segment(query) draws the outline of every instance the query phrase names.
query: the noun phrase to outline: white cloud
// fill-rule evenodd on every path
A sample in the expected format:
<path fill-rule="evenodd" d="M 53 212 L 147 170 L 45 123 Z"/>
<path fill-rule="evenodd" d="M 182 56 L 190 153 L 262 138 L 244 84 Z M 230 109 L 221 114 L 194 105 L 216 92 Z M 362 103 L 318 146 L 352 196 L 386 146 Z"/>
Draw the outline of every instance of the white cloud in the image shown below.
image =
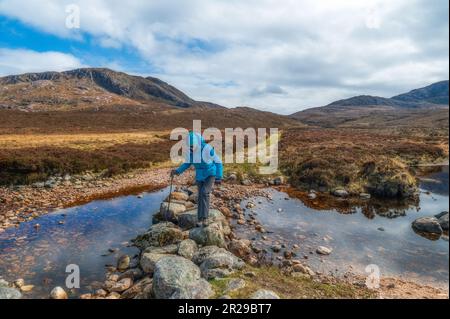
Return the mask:
<path fill-rule="evenodd" d="M 291 113 L 303 107 L 328 104 L 332 99 L 367 93 L 388 96 L 439 80 L 448 78 L 448 2 L 440 0 L 370 0 L 366 1 L 304 0 L 249 0 L 245 1 L 181 0 L 154 1 L 88 0 L 0 0 L 0 13 L 13 17 L 51 34 L 75 40 L 84 34 L 91 34 L 102 47 L 117 48 L 130 48 L 137 51 L 147 62 L 162 71 L 155 75 L 185 91 L 194 98 L 216 102 L 228 106 L 247 105 L 284 113 Z M 81 31 L 64 28 L 65 6 L 72 3 L 79 4 L 81 11 Z M 262 94 L 253 94 L 268 86 L 282 88 L 287 94 L 267 91 Z"/>
<path fill-rule="evenodd" d="M 63 71 L 78 68 L 83 66 L 81 62 L 78 59 L 71 55 L 57 52 L 38 52 L 29 50 L 15 49 L 4 49 L 0 48 L 0 76 L 15 74 L 19 74 L 31 72 L 56 71 Z"/>

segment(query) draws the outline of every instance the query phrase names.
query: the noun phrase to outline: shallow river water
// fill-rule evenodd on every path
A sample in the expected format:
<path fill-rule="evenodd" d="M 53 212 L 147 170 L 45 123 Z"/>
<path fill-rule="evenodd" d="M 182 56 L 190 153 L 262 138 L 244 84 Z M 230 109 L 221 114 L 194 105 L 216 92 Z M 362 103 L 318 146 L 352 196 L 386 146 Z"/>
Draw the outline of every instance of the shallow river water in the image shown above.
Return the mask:
<path fill-rule="evenodd" d="M 343 213 L 333 209 L 315 209 L 296 198 L 287 198 L 287 193 L 271 190 L 272 200 L 265 198 L 255 198 L 251 201 L 258 204 L 251 211 L 269 232 L 265 241 L 261 240 L 262 235 L 248 231 L 247 226 L 237 229 L 238 234 L 268 247 L 276 242 L 284 243 L 287 249 L 298 244 L 296 254 L 316 270 L 341 273 L 347 270 L 364 273 L 366 265 L 373 264 L 378 266 L 382 275 L 393 275 L 448 288 L 449 256 L 448 237 L 444 236 L 437 240 L 430 240 L 415 233 L 411 228 L 411 222 L 418 217 L 433 215 L 448 210 L 448 166 L 429 176 L 422 183 L 419 204 L 400 209 L 375 206 L 353 208 L 351 213 Z M 147 229 L 152 224 L 152 216 L 159 208 L 160 203 L 168 194 L 168 188 L 159 191 L 143 194 L 142 199 L 135 196 L 126 196 L 108 200 L 95 201 L 88 204 L 51 213 L 0 234 L 0 276 L 11 282 L 22 277 L 27 284 L 32 284 L 36 287 L 24 296 L 30 298 L 46 298 L 53 287 L 65 285 L 67 264 L 75 264 L 80 267 L 81 289 L 72 291 L 72 296 L 91 291 L 95 284 L 104 280 L 105 266 L 114 264 L 121 254 L 136 255 L 137 249 L 130 246 L 130 240 Z M 313 252 L 318 245 L 330 247 L 334 250 L 330 256 L 321 257 Z M 38 223 L 40 228 L 33 227 Z"/>
<path fill-rule="evenodd" d="M 305 202 L 295 198 L 287 198 L 286 193 L 274 190 L 270 191 L 272 199 L 260 198 L 248 200 L 253 203 L 257 203 L 256 207 L 245 212 L 254 214 L 269 234 L 262 235 L 244 228 L 238 231 L 239 235 L 253 240 L 270 253 L 270 247 L 276 244 L 284 244 L 287 251 L 294 245 L 300 246 L 293 251 L 301 258 L 305 258 L 314 269 L 327 273 L 341 274 L 350 271 L 354 273 L 365 274 L 367 265 L 377 265 L 382 276 L 395 276 L 448 289 L 449 277 L 449 249 L 448 234 L 432 240 L 415 233 L 411 226 L 414 220 L 423 216 L 432 216 L 449 209 L 448 165 L 424 179 L 421 185 L 419 201 L 413 204 L 391 202 L 391 207 L 381 204 L 376 200 L 369 200 L 348 209 L 314 209 Z M 323 257 L 314 253 L 319 245 L 334 249 L 331 255 Z M 273 254 L 268 255 L 276 263 L 278 254 Z M 247 201 L 243 203 L 242 207 L 246 206 Z M 266 239 L 262 240 L 263 235 Z"/>

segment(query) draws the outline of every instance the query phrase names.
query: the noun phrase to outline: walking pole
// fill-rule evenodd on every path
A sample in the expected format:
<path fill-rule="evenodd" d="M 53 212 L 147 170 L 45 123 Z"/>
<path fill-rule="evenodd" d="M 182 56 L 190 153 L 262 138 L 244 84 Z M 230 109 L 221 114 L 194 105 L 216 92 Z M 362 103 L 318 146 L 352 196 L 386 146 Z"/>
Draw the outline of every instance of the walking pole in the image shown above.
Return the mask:
<path fill-rule="evenodd" d="M 175 176 L 171 175 L 170 183 L 170 187 L 169 198 L 167 209 L 166 208 L 165 220 L 167 223 L 167 218 L 170 207 L 171 201 L 172 191 L 173 185 L 173 181 L 174 177 Z"/>

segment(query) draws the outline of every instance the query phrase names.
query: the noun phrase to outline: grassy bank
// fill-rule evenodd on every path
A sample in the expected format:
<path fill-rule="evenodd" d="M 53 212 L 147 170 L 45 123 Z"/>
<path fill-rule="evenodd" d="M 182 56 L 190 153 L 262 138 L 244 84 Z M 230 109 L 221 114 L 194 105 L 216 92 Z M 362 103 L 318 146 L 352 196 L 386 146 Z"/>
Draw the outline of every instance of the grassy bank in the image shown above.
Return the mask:
<path fill-rule="evenodd" d="M 247 268 L 234 274 L 230 277 L 225 279 L 217 279 L 210 281 L 215 291 L 217 297 L 227 294 L 234 299 L 248 299 L 253 293 L 259 289 L 265 289 L 273 291 L 279 295 L 282 299 L 330 299 L 349 298 L 353 299 L 358 298 L 375 298 L 375 293 L 366 288 L 357 287 L 349 283 L 333 280 L 333 282 L 323 283 L 306 276 L 296 277 L 284 274 L 279 268 L 273 267 L 250 268 L 248 265 Z M 240 278 L 246 281 L 245 287 L 231 292 L 225 292 L 229 281 L 236 278 Z M 250 278 L 244 275 L 250 271 L 254 275 Z"/>
<path fill-rule="evenodd" d="M 413 193 L 417 185 L 415 170 L 412 166 L 422 163 L 429 163 L 441 160 L 448 157 L 448 132 L 427 132 L 374 130 L 338 129 L 290 129 L 283 132 L 280 147 L 280 159 L 282 171 L 290 178 L 291 184 L 300 188 L 327 191 L 342 188 L 353 194 L 367 192 L 380 197 L 407 197 Z"/>
<path fill-rule="evenodd" d="M 290 183 L 296 187 L 306 190 L 314 189 L 324 191 L 343 188 L 352 194 L 367 192 L 380 197 L 407 197 L 413 193 L 417 185 L 416 174 L 417 164 L 434 162 L 448 157 L 448 131 L 427 129 L 419 130 L 386 130 L 292 128 L 282 130 L 279 152 L 280 171 L 290 178 Z M 169 160 L 171 143 L 167 132 L 144 131 L 140 132 L 60 134 L 12 134 L 0 135 L 0 185 L 30 183 L 46 180 L 50 175 L 79 174 L 88 171 L 101 172 L 108 176 L 138 168 L 150 167 Z M 226 174 L 236 173 L 238 181 L 249 179 L 259 182 L 267 181 L 271 176 L 259 175 L 258 166 L 251 164 L 226 164 Z"/>
<path fill-rule="evenodd" d="M 0 184 L 6 185 L 13 184 L 27 184 L 46 180 L 49 176 L 68 174 L 79 174 L 89 171 L 101 173 L 105 176 L 110 176 L 138 168 L 150 167 L 168 160 L 171 144 L 164 135 L 161 139 L 158 134 L 114 134 L 112 135 L 98 135 L 94 136 L 84 135 L 52 135 L 46 136 L 40 135 L 4 136 L 0 137 L 0 143 L 2 151 L 0 155 Z"/>

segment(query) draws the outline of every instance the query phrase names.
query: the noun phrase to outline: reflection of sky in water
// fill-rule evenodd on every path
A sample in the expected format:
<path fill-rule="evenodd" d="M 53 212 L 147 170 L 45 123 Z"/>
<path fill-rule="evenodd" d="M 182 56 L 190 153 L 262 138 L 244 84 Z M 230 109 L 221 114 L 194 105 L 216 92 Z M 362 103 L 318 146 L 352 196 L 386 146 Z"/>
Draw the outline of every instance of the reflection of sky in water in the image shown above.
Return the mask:
<path fill-rule="evenodd" d="M 444 195 L 449 195 L 449 166 L 444 166 L 441 170 L 430 174 L 421 182 L 421 187 L 425 190 L 434 192 L 435 194 Z"/>
<path fill-rule="evenodd" d="M 153 213 L 159 209 L 160 203 L 167 194 L 168 190 L 145 194 L 143 198 L 138 200 L 136 196 L 128 196 L 110 200 L 97 201 L 78 207 L 63 210 L 43 216 L 31 222 L 22 224 L 18 229 L 11 229 L 0 235 L 0 274 L 6 279 L 11 281 L 20 278 L 24 278 L 27 284 L 35 284 L 35 288 L 29 297 L 46 297 L 51 289 L 57 285 L 64 286 L 66 265 L 74 263 L 80 266 L 82 286 L 81 292 L 91 290 L 86 286 L 95 281 L 104 281 L 105 265 L 110 264 L 115 265 L 117 258 L 122 254 L 126 253 L 133 257 L 137 252 L 136 248 L 128 247 L 130 240 L 147 229 L 151 224 Z M 108 248 L 118 249 L 116 253 L 108 254 Z M 42 225 L 38 231 L 34 227 L 36 222 Z M 59 225 L 59 221 L 64 221 L 64 225 Z"/>
<path fill-rule="evenodd" d="M 444 211 L 449 211 L 448 194 L 444 195 L 422 193 L 420 197 L 420 210 L 413 207 L 406 210 L 406 215 L 391 219 L 376 215 L 374 219 L 369 219 L 361 213 L 360 207 L 355 214 L 340 214 L 335 211 L 318 211 L 306 206 L 299 200 L 295 199 L 285 200 L 286 194 L 272 190 L 273 202 L 260 198 L 261 203 L 251 210 L 257 214 L 257 219 L 262 222 L 265 228 L 273 233 L 268 235 L 269 241 L 262 246 L 269 246 L 276 241 L 285 242 L 289 246 L 295 244 L 300 246 L 298 253 L 299 259 L 304 255 L 308 256 L 308 263 L 315 268 L 322 271 L 332 271 L 345 272 L 351 264 L 353 271 L 363 273 L 366 266 L 370 264 L 376 264 L 380 267 L 382 274 L 402 276 L 406 278 L 448 287 L 449 245 L 447 240 L 441 239 L 434 241 L 419 236 L 411 229 L 411 223 L 417 218 L 423 216 L 432 216 Z M 333 253 L 329 256 L 321 258 L 315 254 L 310 254 L 320 245 L 327 246 L 333 248 Z M 248 232 L 245 227 L 240 229 L 240 235 L 249 238 L 253 237 L 260 238 L 258 234 Z M 284 209 L 282 213 L 276 212 L 280 208 Z M 378 229 L 383 227 L 384 231 Z"/>

